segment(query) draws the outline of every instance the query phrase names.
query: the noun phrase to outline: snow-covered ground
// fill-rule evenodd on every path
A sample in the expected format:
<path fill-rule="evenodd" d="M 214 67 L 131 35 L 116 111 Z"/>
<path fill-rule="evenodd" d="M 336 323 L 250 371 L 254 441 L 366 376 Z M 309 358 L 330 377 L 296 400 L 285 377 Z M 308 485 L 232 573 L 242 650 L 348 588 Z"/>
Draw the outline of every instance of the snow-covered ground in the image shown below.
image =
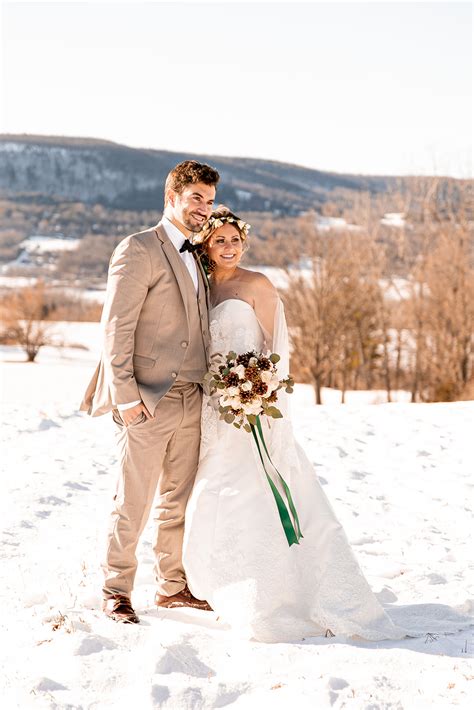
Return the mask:
<path fill-rule="evenodd" d="M 20 251 L 14 260 L 2 265 L 2 272 L 7 275 L 13 266 L 15 269 L 23 267 L 39 267 L 47 270 L 49 276 L 51 271 L 55 271 L 55 262 L 61 253 L 67 251 L 73 251 L 77 249 L 80 243 L 80 239 L 67 237 L 59 233 L 52 236 L 40 235 L 33 235 L 22 241 L 19 245 Z"/>
<path fill-rule="evenodd" d="M 22 354 L 14 348 L 2 348 L 2 419 L 4 471 L 1 476 L 2 564 L 0 639 L 0 694 L 2 708 L 125 709 L 171 708 L 178 710 L 206 708 L 361 708 L 365 710 L 470 707 L 473 701 L 472 633 L 465 620 L 473 594 L 469 568 L 469 532 L 472 492 L 474 402 L 426 405 L 405 403 L 368 405 L 360 393 L 343 406 L 314 407 L 311 388 L 298 385 L 292 402 L 297 433 L 347 532 L 372 587 L 393 613 L 407 614 L 427 629 L 425 635 L 396 642 L 364 643 L 338 638 L 310 638 L 296 643 L 266 644 L 237 641 L 211 612 L 154 609 L 152 526 L 147 526 L 138 550 L 139 565 L 134 600 L 142 624 L 121 627 L 105 618 L 100 611 L 100 560 L 117 465 L 110 417 L 91 419 L 78 413 L 77 406 L 96 361 L 98 348 L 97 324 L 80 323 L 58 326 L 58 340 L 90 348 L 43 348 L 36 364 L 21 363 Z M 434 620 L 448 616 L 459 631 L 443 635 Z"/>
<path fill-rule="evenodd" d="M 63 235 L 48 236 L 38 235 L 32 235 L 19 244 L 27 254 L 40 254 L 64 251 L 74 251 L 80 245 L 80 239 L 76 238 L 68 238 Z"/>
<path fill-rule="evenodd" d="M 397 228 L 403 228 L 406 224 L 405 213 L 386 213 L 382 219 L 380 220 L 381 224 Z"/>

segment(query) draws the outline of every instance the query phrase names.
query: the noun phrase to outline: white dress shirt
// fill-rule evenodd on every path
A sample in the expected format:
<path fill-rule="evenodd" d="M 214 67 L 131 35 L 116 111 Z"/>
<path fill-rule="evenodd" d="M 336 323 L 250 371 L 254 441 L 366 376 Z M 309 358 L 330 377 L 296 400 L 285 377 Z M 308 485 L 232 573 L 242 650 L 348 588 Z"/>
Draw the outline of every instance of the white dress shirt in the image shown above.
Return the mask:
<path fill-rule="evenodd" d="M 161 223 L 168 237 L 178 252 L 182 260 L 186 266 L 189 272 L 197 293 L 198 290 L 198 279 L 196 262 L 191 252 L 187 251 L 180 253 L 179 251 L 184 243 L 186 237 L 184 235 L 167 217 L 163 216 L 161 222 Z M 131 408 L 139 404 L 141 400 L 139 400 L 129 403 L 116 405 L 119 411 L 123 411 Z"/>
<path fill-rule="evenodd" d="M 179 253 L 179 251 L 186 238 L 184 235 L 167 217 L 163 216 L 161 223 L 164 228 L 167 235 Z M 192 278 L 197 293 L 198 290 L 198 279 L 196 262 L 191 252 L 187 251 L 180 253 L 180 257 L 186 266 Z"/>

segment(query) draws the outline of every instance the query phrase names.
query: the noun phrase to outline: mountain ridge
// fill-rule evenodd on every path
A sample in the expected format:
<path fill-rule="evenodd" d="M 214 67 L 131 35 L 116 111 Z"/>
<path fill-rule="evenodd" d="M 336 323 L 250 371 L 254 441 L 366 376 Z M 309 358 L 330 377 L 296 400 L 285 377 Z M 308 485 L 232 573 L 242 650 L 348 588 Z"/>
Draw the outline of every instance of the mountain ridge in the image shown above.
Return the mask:
<path fill-rule="evenodd" d="M 153 209 L 161 202 L 164 182 L 167 174 L 174 165 L 186 159 L 196 159 L 203 162 L 210 162 L 221 173 L 218 200 L 229 203 L 237 211 L 261 211 L 292 215 L 319 208 L 326 202 L 344 200 L 345 191 L 365 192 L 380 194 L 396 189 L 412 180 L 411 176 L 378 176 L 335 173 L 272 160 L 188 153 L 147 148 L 136 148 L 103 139 L 83 137 L 47 136 L 28 134 L 0 134 L 0 194 L 13 199 L 26 193 L 132 209 Z"/>

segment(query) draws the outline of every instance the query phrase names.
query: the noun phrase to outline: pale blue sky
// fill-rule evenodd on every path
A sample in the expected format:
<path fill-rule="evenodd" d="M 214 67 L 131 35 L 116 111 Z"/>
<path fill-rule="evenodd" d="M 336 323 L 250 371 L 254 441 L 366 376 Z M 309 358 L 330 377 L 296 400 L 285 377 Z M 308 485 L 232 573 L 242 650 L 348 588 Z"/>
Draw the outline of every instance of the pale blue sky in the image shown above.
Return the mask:
<path fill-rule="evenodd" d="M 442 173 L 467 177 L 472 171 L 472 5 L 467 2 L 321 2 L 201 3 L 176 1 L 172 3 L 58 2 L 4 2 L 2 6 L 2 72 L 0 132 L 95 136 L 135 146 L 213 154 L 268 158 L 339 172 L 383 174 Z"/>

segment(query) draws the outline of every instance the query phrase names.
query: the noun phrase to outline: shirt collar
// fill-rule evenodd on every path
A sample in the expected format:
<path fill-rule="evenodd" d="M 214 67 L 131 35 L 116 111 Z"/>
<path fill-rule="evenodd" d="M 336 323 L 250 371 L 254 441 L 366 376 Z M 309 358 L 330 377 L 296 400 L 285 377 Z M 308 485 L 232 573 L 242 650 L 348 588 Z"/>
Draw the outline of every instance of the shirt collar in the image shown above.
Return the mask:
<path fill-rule="evenodd" d="M 183 244 L 186 238 L 184 234 L 165 216 L 163 216 L 161 221 L 167 235 L 170 240 L 178 251 L 179 251 Z"/>

